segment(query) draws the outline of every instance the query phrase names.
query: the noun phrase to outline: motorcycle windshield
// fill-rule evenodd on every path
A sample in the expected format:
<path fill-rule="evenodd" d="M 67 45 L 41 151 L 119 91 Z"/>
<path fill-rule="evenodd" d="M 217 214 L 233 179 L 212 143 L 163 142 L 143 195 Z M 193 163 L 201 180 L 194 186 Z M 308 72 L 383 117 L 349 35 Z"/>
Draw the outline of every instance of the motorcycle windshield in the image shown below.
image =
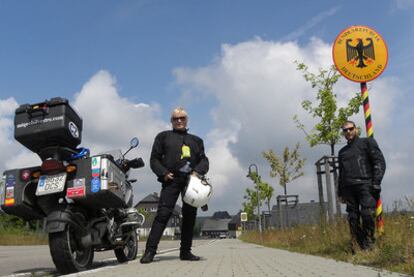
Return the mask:
<path fill-rule="evenodd" d="M 109 155 L 113 157 L 114 161 L 120 161 L 122 158 L 122 151 L 120 149 L 117 149 L 113 150 L 105 151 L 98 154 L 101 155 Z"/>

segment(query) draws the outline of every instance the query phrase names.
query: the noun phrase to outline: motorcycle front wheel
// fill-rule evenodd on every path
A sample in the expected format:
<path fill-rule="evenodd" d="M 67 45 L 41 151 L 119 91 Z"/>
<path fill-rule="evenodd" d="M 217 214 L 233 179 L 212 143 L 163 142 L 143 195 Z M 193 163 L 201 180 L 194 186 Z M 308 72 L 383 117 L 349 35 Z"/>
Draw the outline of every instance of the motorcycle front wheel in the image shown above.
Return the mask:
<path fill-rule="evenodd" d="M 53 233 L 49 233 L 49 246 L 52 259 L 57 269 L 60 273 L 65 274 L 73 273 L 87 269 L 92 263 L 94 255 L 94 251 L 92 247 L 83 248 L 79 243 L 80 239 L 75 236 L 74 230 L 68 225 L 63 232 L 59 232 Z"/>
<path fill-rule="evenodd" d="M 125 234 L 125 242 L 124 246 L 114 249 L 114 252 L 117 259 L 119 263 L 122 263 L 133 260 L 136 258 L 138 250 L 138 243 L 136 230 L 135 229 Z"/>

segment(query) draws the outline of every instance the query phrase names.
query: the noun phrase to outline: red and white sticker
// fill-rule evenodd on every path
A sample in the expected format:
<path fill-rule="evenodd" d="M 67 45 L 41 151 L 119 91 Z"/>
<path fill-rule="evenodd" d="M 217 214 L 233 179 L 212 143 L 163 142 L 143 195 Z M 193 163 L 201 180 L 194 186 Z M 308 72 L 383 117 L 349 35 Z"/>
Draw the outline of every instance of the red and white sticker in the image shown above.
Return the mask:
<path fill-rule="evenodd" d="M 76 187 L 68 188 L 66 192 L 66 196 L 69 198 L 80 198 L 85 196 L 85 188 L 84 186 L 82 187 Z"/>

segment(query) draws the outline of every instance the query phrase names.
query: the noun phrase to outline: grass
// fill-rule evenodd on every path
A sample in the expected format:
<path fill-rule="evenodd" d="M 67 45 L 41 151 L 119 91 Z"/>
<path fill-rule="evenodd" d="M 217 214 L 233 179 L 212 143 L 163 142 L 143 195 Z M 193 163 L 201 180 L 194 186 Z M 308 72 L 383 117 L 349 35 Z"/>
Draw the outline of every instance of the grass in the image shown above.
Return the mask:
<path fill-rule="evenodd" d="M 47 234 L 39 232 L 27 231 L 19 229 L 11 228 L 5 229 L 0 229 L 0 245 L 9 245 L 7 246 L 14 245 L 48 245 L 48 239 Z"/>
<path fill-rule="evenodd" d="M 348 223 L 344 220 L 340 220 L 327 226 L 323 229 L 318 226 L 299 226 L 284 230 L 272 230 L 264 232 L 262 240 L 259 233 L 252 231 L 244 233 L 241 238 L 244 241 L 259 244 L 270 247 L 279 248 L 302 253 L 321 256 L 352 263 L 362 265 L 386 269 L 392 271 L 414 275 L 414 216 L 408 213 L 401 215 L 385 215 L 385 233 L 382 237 L 378 238 L 374 249 L 370 251 L 362 251 L 358 250 L 352 255 L 350 244 L 350 237 Z"/>

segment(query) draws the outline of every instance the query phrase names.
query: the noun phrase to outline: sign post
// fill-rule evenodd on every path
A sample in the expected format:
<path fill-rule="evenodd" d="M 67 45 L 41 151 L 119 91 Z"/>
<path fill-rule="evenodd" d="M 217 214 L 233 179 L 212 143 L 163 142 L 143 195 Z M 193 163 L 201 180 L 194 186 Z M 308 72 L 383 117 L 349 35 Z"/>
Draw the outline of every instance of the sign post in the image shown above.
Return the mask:
<path fill-rule="evenodd" d="M 368 95 L 367 82 L 373 80 L 382 74 L 387 64 L 388 58 L 387 47 L 381 35 L 371 28 L 364 26 L 351 26 L 340 33 L 337 37 L 334 43 L 332 52 L 335 65 L 338 71 L 346 78 L 352 81 L 360 83 L 364 112 L 366 131 L 368 137 L 374 137 L 372 118 Z M 384 223 L 382 215 L 382 203 L 381 198 L 378 198 L 376 208 L 376 223 L 377 231 L 380 236 L 384 231 Z"/>
<path fill-rule="evenodd" d="M 242 231 L 246 230 L 245 229 L 245 222 L 249 221 L 248 220 L 248 216 L 246 212 L 241 212 L 240 214 L 240 218 L 242 226 Z M 244 229 L 243 227 L 244 225 Z"/>

